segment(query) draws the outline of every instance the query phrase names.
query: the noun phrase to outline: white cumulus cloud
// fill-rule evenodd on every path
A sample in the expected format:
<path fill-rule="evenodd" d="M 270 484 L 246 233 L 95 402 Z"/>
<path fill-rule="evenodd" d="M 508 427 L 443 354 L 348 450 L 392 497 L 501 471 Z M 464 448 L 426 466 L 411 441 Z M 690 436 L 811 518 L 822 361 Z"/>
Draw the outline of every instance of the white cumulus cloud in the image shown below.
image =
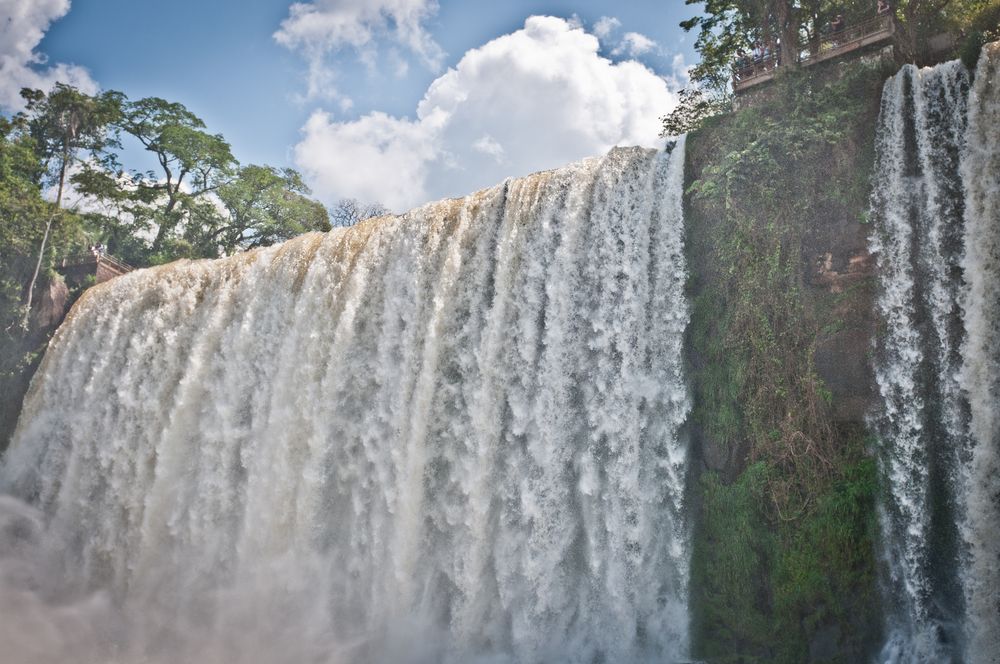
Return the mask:
<path fill-rule="evenodd" d="M 48 90 L 57 82 L 70 84 L 91 95 L 97 91 L 97 86 L 86 69 L 72 64 L 58 63 L 49 65 L 44 55 L 36 50 L 50 24 L 65 15 L 70 10 L 70 0 L 0 0 L 0 107 L 13 111 L 23 109 L 23 102 L 19 93 L 21 88 L 27 87 Z"/>
<path fill-rule="evenodd" d="M 634 32 L 627 32 L 623 37 L 620 43 L 613 51 L 613 55 L 622 55 L 626 54 L 630 57 L 636 57 L 650 52 L 657 48 L 657 43 L 650 38 L 640 33 Z"/>
<path fill-rule="evenodd" d="M 426 165 L 436 156 L 432 130 L 427 123 L 395 118 L 380 112 L 371 113 L 354 122 L 335 122 L 325 111 L 315 111 L 303 128 L 304 138 L 294 149 L 295 162 L 309 180 L 315 194 L 330 203 L 339 198 L 354 198 L 366 202 L 379 202 L 399 210 L 425 198 Z"/>
<path fill-rule="evenodd" d="M 419 57 L 434 71 L 440 68 L 445 54 L 424 27 L 424 22 L 438 11 L 437 0 L 311 0 L 291 4 L 288 16 L 274 35 L 276 42 L 290 49 L 301 52 L 309 62 L 308 97 L 335 99 L 340 97 L 333 86 L 334 72 L 327 59 L 329 55 L 345 48 L 353 48 L 364 63 L 374 67 L 377 42 L 383 38 L 391 39 Z M 402 71 L 404 66 L 396 62 L 396 72 Z"/>
<path fill-rule="evenodd" d="M 521 29 L 467 52 L 458 64 L 433 82 L 418 105 L 415 118 L 398 118 L 375 111 L 352 121 L 336 121 L 325 111 L 316 111 L 302 129 L 303 137 L 294 150 L 295 161 L 317 195 L 329 202 L 344 197 L 380 202 L 398 211 L 428 200 L 464 194 L 502 181 L 505 177 L 522 175 L 602 153 L 616 145 L 658 145 L 659 118 L 676 104 L 676 95 L 666 80 L 636 61 L 613 62 L 599 55 L 598 38 L 565 19 L 534 15 Z"/>
<path fill-rule="evenodd" d="M 503 146 L 488 134 L 484 134 L 472 144 L 472 148 L 477 151 L 490 156 L 502 163 L 504 151 Z"/>
<path fill-rule="evenodd" d="M 599 39 L 604 40 L 608 38 L 613 32 L 620 28 L 622 24 L 620 20 L 615 17 L 603 16 L 594 24 L 593 32 Z"/>

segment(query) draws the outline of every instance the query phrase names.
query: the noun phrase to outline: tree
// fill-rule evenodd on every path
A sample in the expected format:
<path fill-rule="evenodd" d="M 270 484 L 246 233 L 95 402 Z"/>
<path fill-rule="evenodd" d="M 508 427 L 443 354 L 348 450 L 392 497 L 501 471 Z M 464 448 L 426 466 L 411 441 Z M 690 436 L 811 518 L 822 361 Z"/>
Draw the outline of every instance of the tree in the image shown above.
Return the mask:
<path fill-rule="evenodd" d="M 760 29 L 754 13 L 749 10 L 749 3 L 738 0 L 706 0 L 703 14 L 681 22 L 680 26 L 687 32 L 696 28 L 700 29 L 694 46 L 702 58 L 691 70 L 690 75 L 692 81 L 718 94 L 726 94 L 730 83 L 731 67 L 739 53 L 752 49 Z M 700 0 L 686 0 L 686 5 L 701 4 Z"/>
<path fill-rule="evenodd" d="M 715 92 L 726 90 L 729 84 L 732 64 L 740 52 L 750 52 L 757 44 L 781 45 L 783 65 L 795 65 L 798 61 L 798 52 L 802 33 L 808 26 L 804 22 L 806 15 L 802 8 L 810 2 L 799 3 L 794 0 L 706 0 L 703 14 L 680 23 L 685 32 L 699 27 L 695 47 L 702 59 L 692 70 L 692 80 Z M 686 0 L 686 5 L 701 4 L 703 0 Z"/>
<path fill-rule="evenodd" d="M 782 66 L 796 66 L 805 47 L 812 54 L 817 53 L 834 16 L 843 14 L 849 26 L 875 17 L 875 3 L 870 0 L 705 0 L 703 13 L 680 23 L 685 32 L 698 28 L 695 46 L 702 59 L 692 70 L 691 78 L 698 85 L 716 95 L 728 95 L 732 64 L 742 52 L 749 53 L 755 46 L 780 44 Z M 902 62 L 924 62 L 932 36 L 942 32 L 960 33 L 969 25 L 971 15 L 982 15 L 986 8 L 997 4 L 997 0 L 891 0 L 896 38 L 895 47 L 897 59 Z M 686 0 L 687 5 L 701 5 L 703 0 Z"/>
<path fill-rule="evenodd" d="M 681 27 L 687 31 L 699 28 L 695 46 L 702 58 L 692 71 L 692 80 L 714 91 L 728 90 L 732 64 L 741 52 L 749 53 L 758 45 L 780 46 L 781 66 L 796 66 L 800 61 L 804 47 L 814 54 L 818 51 L 821 40 L 836 15 L 844 15 L 849 26 L 875 16 L 875 2 L 871 0 L 706 0 L 703 14 L 682 22 Z M 901 0 L 920 3 L 945 2 L 950 0 Z M 701 4 L 701 0 L 686 0 L 686 5 Z M 986 0 L 960 0 L 965 2 Z"/>
<path fill-rule="evenodd" d="M 155 218 L 157 230 L 151 249 L 154 255 L 162 252 L 169 237 L 179 226 L 194 202 L 201 197 L 216 190 L 232 176 L 237 164 L 230 147 L 221 134 L 211 134 L 205 131 L 205 123 L 181 104 L 154 97 L 125 103 L 122 126 L 123 131 L 135 138 L 156 157 L 161 169 L 160 178 L 151 172 L 133 179 L 132 183 L 136 191 L 133 198 L 143 201 L 164 200 Z"/>
<path fill-rule="evenodd" d="M 665 137 L 678 136 L 696 129 L 708 118 L 727 111 L 731 105 L 725 97 L 711 94 L 699 88 L 680 89 L 678 105 L 668 114 L 660 119 L 663 125 L 660 136 Z"/>
<path fill-rule="evenodd" d="M 378 202 L 363 204 L 356 199 L 346 198 L 339 201 L 331 211 L 331 219 L 333 227 L 348 227 L 366 219 L 387 215 L 392 213 L 387 207 Z"/>
<path fill-rule="evenodd" d="M 894 4 L 894 19 L 896 23 L 896 53 L 898 61 L 922 64 L 931 64 L 927 56 L 935 55 L 929 52 L 931 38 L 941 33 L 962 34 L 969 30 L 974 31 L 996 29 L 1000 11 L 1000 2 L 996 0 L 897 0 Z M 980 24 L 983 18 L 987 19 L 986 24 Z"/>
<path fill-rule="evenodd" d="M 124 101 L 120 131 L 134 138 L 156 158 L 160 170 L 147 172 L 116 170 L 98 164 L 85 168 L 72 177 L 77 190 L 91 198 L 89 221 L 106 237 L 110 248 L 130 262 L 140 265 L 164 262 L 182 257 L 215 257 L 288 239 L 302 232 L 330 229 L 329 215 L 322 205 L 308 198 L 309 190 L 296 170 L 257 165 L 240 167 L 223 135 L 208 132 L 203 121 L 183 105 L 152 96 L 135 102 Z"/>
<path fill-rule="evenodd" d="M 25 282 L 31 273 L 34 253 L 44 233 L 38 221 L 50 215 L 50 206 L 42 197 L 39 182 L 45 171 L 35 152 L 33 141 L 24 135 L 19 135 L 17 124 L 0 117 L 0 325 L 3 329 L 5 346 L 9 341 L 7 337 L 17 329 L 20 336 L 20 325 L 23 319 L 22 297 Z"/>
<path fill-rule="evenodd" d="M 23 89 L 21 93 L 26 102 L 26 115 L 19 120 L 26 126 L 33 141 L 42 167 L 41 172 L 57 189 L 55 204 L 48 217 L 39 248 L 37 261 L 27 291 L 22 327 L 27 330 L 34 290 L 43 261 L 51 228 L 61 209 L 63 195 L 69 169 L 83 151 L 98 163 L 107 163 L 113 158 L 109 150 L 117 145 L 117 140 L 111 129 L 112 124 L 120 117 L 122 96 L 118 93 L 109 92 L 94 97 L 87 95 L 68 85 L 57 83 L 53 90 L 47 94 L 39 90 Z"/>
<path fill-rule="evenodd" d="M 150 244 L 157 231 L 157 221 L 161 214 L 160 207 L 166 199 L 161 190 L 151 186 L 146 186 L 145 175 L 118 170 L 111 170 L 88 165 L 72 175 L 71 180 L 77 193 L 84 195 L 87 200 L 85 219 L 89 228 L 107 245 L 109 252 L 133 265 L 143 266 L 151 264 Z M 160 254 L 162 258 L 172 258 L 177 256 Z"/>
<path fill-rule="evenodd" d="M 307 197 L 310 192 L 298 172 L 291 169 L 278 169 L 269 166 L 249 165 L 240 169 L 235 178 L 219 186 L 217 196 L 226 211 L 226 215 L 213 215 L 211 210 L 202 210 L 202 223 L 192 224 L 189 239 L 206 254 L 214 253 L 230 254 L 239 249 L 250 249 L 283 241 L 307 231 L 329 231 L 331 226 L 328 213 L 322 204 Z"/>
<path fill-rule="evenodd" d="M 9 120 L 0 116 L 0 395 L 0 451 L 4 447 L 15 425 L 22 398 L 48 338 L 50 319 L 34 319 L 26 330 L 24 323 L 26 292 L 26 287 L 37 266 L 37 252 L 43 238 L 48 239 L 44 255 L 72 253 L 85 243 L 79 218 L 68 210 L 60 212 L 58 222 L 48 226 L 43 222 L 53 214 L 53 204 L 42 197 L 42 186 L 46 179 L 46 171 L 35 150 L 36 144 L 29 134 L 26 115 Z M 41 284 L 47 267 L 44 263 L 37 277 Z M 38 312 L 37 306 L 31 316 Z"/>

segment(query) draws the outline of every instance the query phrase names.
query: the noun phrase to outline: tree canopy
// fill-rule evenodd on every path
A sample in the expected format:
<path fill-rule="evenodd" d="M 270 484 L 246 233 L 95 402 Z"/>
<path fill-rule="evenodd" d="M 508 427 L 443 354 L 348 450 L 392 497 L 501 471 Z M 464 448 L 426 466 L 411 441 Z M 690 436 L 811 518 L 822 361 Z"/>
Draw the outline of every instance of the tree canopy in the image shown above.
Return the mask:
<path fill-rule="evenodd" d="M 835 17 L 842 16 L 849 26 L 877 16 L 876 0 L 686 0 L 687 5 L 704 6 L 703 12 L 680 24 L 685 31 L 697 30 L 695 47 L 701 57 L 700 62 L 690 71 L 694 83 L 712 94 L 727 95 L 732 66 L 741 52 L 748 53 L 760 45 L 781 46 L 783 65 L 795 65 L 801 52 L 816 51 L 821 39 L 830 29 Z M 991 14 L 1000 4 L 1000 0 L 888 0 L 890 18 L 895 24 L 895 48 L 898 61 L 925 64 L 931 48 L 931 37 L 943 33 L 962 34 L 977 22 L 978 17 Z"/>
<path fill-rule="evenodd" d="M 228 215 L 215 215 L 216 225 L 206 224 L 198 227 L 200 237 L 192 238 L 193 242 L 209 251 L 217 246 L 224 253 L 231 253 L 239 249 L 250 249 L 279 242 L 304 232 L 330 230 L 330 220 L 326 209 L 319 203 L 308 198 L 309 190 L 297 171 L 250 164 L 240 169 L 233 178 L 221 185 L 217 195 Z"/>
<path fill-rule="evenodd" d="M 57 191 L 54 209 L 47 216 L 45 227 L 38 249 L 34 270 L 27 286 L 22 327 L 27 330 L 35 287 L 43 262 L 51 230 L 60 212 L 67 174 L 81 152 L 89 153 L 91 159 L 105 167 L 115 160 L 109 150 L 119 145 L 110 128 L 120 115 L 121 95 L 115 92 L 108 92 L 94 98 L 64 84 L 58 83 L 48 95 L 37 90 L 23 89 L 21 93 L 26 102 L 26 114 L 17 117 L 17 125 L 26 127 L 40 165 L 39 174 L 56 185 Z"/>
<path fill-rule="evenodd" d="M 256 165 L 240 166 L 224 136 L 208 131 L 204 121 L 182 104 L 153 96 L 133 101 L 119 93 L 107 93 L 95 99 L 73 90 L 74 94 L 106 104 L 108 133 L 104 140 L 88 144 L 92 157 L 77 164 L 69 178 L 85 209 L 83 216 L 88 233 L 126 261 L 138 265 L 161 263 L 181 257 L 213 257 L 278 242 L 310 230 L 329 230 L 329 215 L 323 205 L 308 198 L 309 190 L 295 170 Z M 158 168 L 145 171 L 124 168 L 119 161 L 123 138 L 133 140 L 153 156 Z M 51 95 L 29 91 L 36 104 L 28 109 L 27 126 L 44 125 L 44 106 Z"/>

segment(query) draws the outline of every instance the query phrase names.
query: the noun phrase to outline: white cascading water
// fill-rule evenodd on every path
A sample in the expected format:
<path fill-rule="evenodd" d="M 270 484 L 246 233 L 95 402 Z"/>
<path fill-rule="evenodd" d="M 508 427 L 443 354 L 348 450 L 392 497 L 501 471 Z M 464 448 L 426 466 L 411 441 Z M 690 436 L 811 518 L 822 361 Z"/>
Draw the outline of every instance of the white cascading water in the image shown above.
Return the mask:
<path fill-rule="evenodd" d="M 1000 408 L 1000 42 L 985 47 L 977 68 L 974 85 L 969 100 L 969 129 L 961 169 L 965 190 L 966 224 L 966 250 L 962 265 L 968 282 L 965 304 L 965 324 L 967 335 L 962 351 L 964 360 L 960 378 L 969 397 L 971 436 L 976 442 L 969 461 L 966 493 L 967 517 L 963 525 L 963 534 L 970 548 L 965 587 L 970 625 L 969 661 L 1000 664 L 1000 418 L 997 413 Z"/>
<path fill-rule="evenodd" d="M 886 566 L 887 639 L 881 657 L 884 662 L 961 662 L 997 664 L 1000 653 L 1000 589 L 997 572 L 1000 538 L 997 429 L 992 420 L 998 401 L 1000 333 L 997 329 L 1000 227 L 997 217 L 998 104 L 997 55 L 989 50 L 982 57 L 971 95 L 969 73 L 958 60 L 922 70 L 907 65 L 885 85 L 879 122 L 872 208 L 874 227 L 870 248 L 877 255 L 880 285 L 877 305 L 882 325 L 877 337 L 875 371 L 881 401 L 871 421 L 878 436 L 885 490 L 880 510 Z"/>
<path fill-rule="evenodd" d="M 886 83 L 877 135 L 877 156 L 874 179 L 872 252 L 877 255 L 881 286 L 877 304 L 884 326 L 877 338 L 876 379 L 883 404 L 874 421 L 881 442 L 880 457 L 888 486 L 881 508 L 891 601 L 899 605 L 889 611 L 889 632 L 888 661 L 911 662 L 915 653 L 939 661 L 947 661 L 948 644 L 940 644 L 939 629 L 955 619 L 953 579 L 939 579 L 941 558 L 954 548 L 955 538 L 938 531 L 939 513 L 955 512 L 954 490 L 932 491 L 932 485 L 953 483 L 957 456 L 963 445 L 960 398 L 957 380 L 955 322 L 961 275 L 955 272 L 961 255 L 953 237 L 961 228 L 961 206 L 956 203 L 958 157 L 964 137 L 968 75 L 960 61 L 921 71 L 909 65 Z M 947 603 L 942 606 L 940 588 L 945 585 Z"/>
<path fill-rule="evenodd" d="M 687 319 L 682 210 L 684 139 L 665 152 L 630 148 L 456 199 L 218 261 L 183 262 L 130 274 L 88 291 L 57 335 L 29 394 L 0 478 L 0 515 L 6 546 L 0 553 L 0 638 L 10 652 L 36 662 L 589 662 L 676 661 L 687 655 L 688 525 L 685 520 L 687 445 L 682 430 L 690 406 L 681 361 Z"/>

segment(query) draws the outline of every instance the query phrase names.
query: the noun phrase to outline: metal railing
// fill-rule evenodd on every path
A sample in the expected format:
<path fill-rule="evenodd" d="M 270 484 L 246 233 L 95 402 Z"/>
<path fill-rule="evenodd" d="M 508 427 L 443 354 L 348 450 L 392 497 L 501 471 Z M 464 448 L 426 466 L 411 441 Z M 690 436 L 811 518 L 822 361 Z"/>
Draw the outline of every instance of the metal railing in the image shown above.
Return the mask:
<path fill-rule="evenodd" d="M 781 64 L 781 54 L 775 54 L 766 57 L 752 58 L 747 58 L 748 62 L 743 63 L 737 62 L 734 67 L 733 76 L 734 83 L 743 83 L 770 73 Z"/>
<path fill-rule="evenodd" d="M 109 265 L 124 273 L 132 271 L 136 268 L 106 253 L 102 253 L 98 258 L 99 261 Z"/>
<path fill-rule="evenodd" d="M 123 273 L 133 271 L 134 267 L 120 260 L 105 252 L 90 251 L 92 252 L 64 257 L 61 262 L 61 267 L 68 267 L 103 263 Z"/>
<path fill-rule="evenodd" d="M 800 44 L 792 55 L 797 62 L 806 65 L 855 50 L 890 37 L 895 30 L 891 15 L 885 14 L 850 25 L 824 35 L 817 40 L 811 40 Z M 734 63 L 733 70 L 734 89 L 739 90 L 744 89 L 758 82 L 770 79 L 775 69 L 784 64 L 786 56 L 780 49 L 775 53 L 746 59 Z"/>
<path fill-rule="evenodd" d="M 870 42 L 872 37 L 888 37 L 892 35 L 894 26 L 891 15 L 884 15 L 871 18 L 856 24 L 847 26 L 841 29 L 821 37 L 816 45 L 811 44 L 805 45 L 806 51 L 800 55 L 800 61 L 805 62 L 826 54 L 831 51 L 848 52 L 865 45 Z"/>

